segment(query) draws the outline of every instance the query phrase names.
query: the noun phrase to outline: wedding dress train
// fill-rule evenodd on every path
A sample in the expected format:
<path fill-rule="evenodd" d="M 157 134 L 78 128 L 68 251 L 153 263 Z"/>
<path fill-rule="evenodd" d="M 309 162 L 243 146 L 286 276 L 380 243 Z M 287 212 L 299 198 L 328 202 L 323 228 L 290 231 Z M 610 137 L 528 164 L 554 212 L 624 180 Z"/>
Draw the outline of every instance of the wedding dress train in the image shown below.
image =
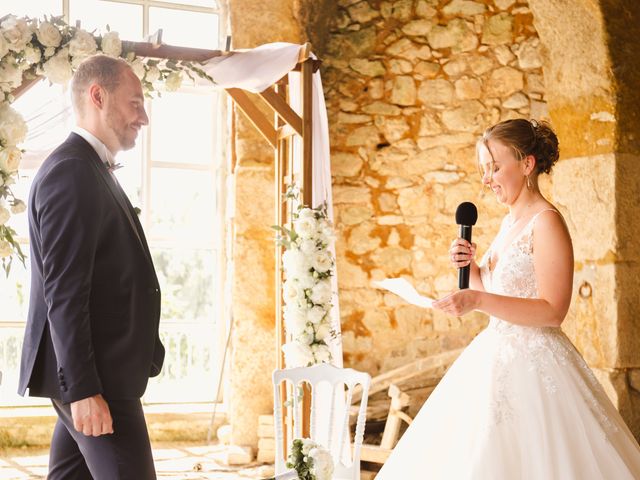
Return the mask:
<path fill-rule="evenodd" d="M 559 328 L 540 328 L 520 326 L 492 317 L 487 328 L 470 343 L 437 386 L 399 442 L 376 478 L 380 480 L 626 480 L 640 479 L 640 448 L 630 431 L 577 350 Z M 537 292 L 532 253 L 535 216 L 503 252 L 492 272 L 487 265 L 488 251 L 480 265 L 482 281 L 486 290 L 493 293 L 535 299 Z M 504 222 L 495 244 L 507 229 Z"/>

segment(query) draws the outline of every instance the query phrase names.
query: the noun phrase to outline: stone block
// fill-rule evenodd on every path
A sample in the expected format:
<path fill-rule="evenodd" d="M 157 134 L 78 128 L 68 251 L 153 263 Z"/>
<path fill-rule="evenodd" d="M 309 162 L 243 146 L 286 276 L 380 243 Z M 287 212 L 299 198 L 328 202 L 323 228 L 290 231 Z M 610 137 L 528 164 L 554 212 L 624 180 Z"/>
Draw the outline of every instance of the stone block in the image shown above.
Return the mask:
<path fill-rule="evenodd" d="M 495 45 L 507 44 L 513 41 L 513 17 L 509 14 L 503 12 L 488 18 L 484 24 L 482 36 L 482 44 Z"/>
<path fill-rule="evenodd" d="M 362 23 L 366 23 L 380 16 L 380 12 L 378 10 L 371 8 L 368 2 L 364 1 L 355 4 L 349 7 L 348 10 L 350 16 L 355 22 Z"/>
<path fill-rule="evenodd" d="M 459 53 L 474 50 L 478 45 L 478 39 L 475 33 L 469 28 L 464 20 L 460 19 L 455 19 L 450 21 L 447 25 L 436 25 L 430 31 L 427 36 L 430 47 L 434 49 L 442 49 L 451 48 L 453 52 Z"/>
<path fill-rule="evenodd" d="M 380 140 L 378 132 L 375 126 L 363 126 L 355 129 L 352 133 L 347 136 L 345 144 L 347 146 L 373 146 L 377 144 Z"/>
<path fill-rule="evenodd" d="M 511 67 L 501 67 L 492 72 L 487 83 L 487 95 L 492 96 L 505 97 L 523 89 L 524 83 L 523 73 Z"/>
<path fill-rule="evenodd" d="M 414 105 L 416 101 L 416 89 L 415 82 L 411 76 L 397 76 L 394 82 L 390 98 L 391 103 L 404 106 Z"/>
<path fill-rule="evenodd" d="M 360 173 L 363 165 L 363 161 L 359 155 L 345 152 L 336 152 L 331 155 L 331 162 L 332 174 L 337 176 L 354 177 Z"/>
<path fill-rule="evenodd" d="M 470 132 L 479 133 L 482 127 L 482 114 L 486 108 L 478 101 L 474 100 L 465 101 L 460 107 L 445 110 L 442 114 L 442 121 L 444 125 L 449 131 L 456 132 Z"/>
<path fill-rule="evenodd" d="M 245 465 L 251 463 L 254 457 L 252 447 L 234 446 L 228 446 L 223 452 L 215 453 L 214 458 L 223 464 L 228 466 Z"/>
<path fill-rule="evenodd" d="M 477 99 L 481 97 L 482 93 L 482 87 L 480 82 L 478 79 L 471 77 L 466 77 L 466 76 L 459 79 L 455 82 L 455 89 L 456 97 L 463 100 L 472 99 Z"/>
<path fill-rule="evenodd" d="M 368 60 L 363 58 L 357 58 L 350 61 L 349 66 L 355 71 L 363 75 L 374 77 L 381 76 L 385 74 L 386 70 L 382 62 L 377 60 L 373 61 Z"/>
<path fill-rule="evenodd" d="M 456 16 L 472 16 L 482 14 L 487 10 L 485 5 L 479 2 L 467 0 L 453 0 L 445 6 L 442 10 L 445 15 Z"/>
<path fill-rule="evenodd" d="M 415 20 L 408 23 L 402 28 L 402 32 L 407 35 L 412 36 L 426 36 L 430 32 L 434 25 L 434 22 L 430 20 L 421 19 L 419 20 Z"/>
<path fill-rule="evenodd" d="M 418 99 L 426 106 L 442 105 L 445 106 L 451 103 L 453 96 L 454 88 L 452 83 L 444 79 L 435 79 L 433 80 L 426 80 L 421 83 L 418 92 Z"/>
<path fill-rule="evenodd" d="M 378 115 L 383 115 L 396 116 L 401 114 L 402 110 L 401 108 L 395 105 L 390 104 L 383 102 L 378 101 L 364 106 L 362 110 L 366 113 Z"/>
<path fill-rule="evenodd" d="M 274 424 L 274 416 L 272 415 L 259 415 L 258 420 L 258 425 L 260 426 L 265 425 L 269 425 L 273 426 Z"/>
<path fill-rule="evenodd" d="M 274 451 L 275 449 L 275 438 L 271 437 L 269 438 L 260 438 L 258 442 L 258 450 L 269 450 Z"/>
<path fill-rule="evenodd" d="M 257 462 L 262 463 L 271 463 L 275 462 L 275 450 L 271 450 L 259 449 L 258 451 L 257 458 Z"/>
<path fill-rule="evenodd" d="M 273 424 L 269 425 L 259 425 L 258 428 L 258 436 L 260 439 L 265 438 L 275 438 L 275 429 Z M 262 448 L 260 443 L 259 442 L 258 448 Z"/>
<path fill-rule="evenodd" d="M 587 157 L 565 158 L 554 167 L 553 176 L 553 198 L 559 204 L 565 206 L 563 213 L 573 239 L 574 253 L 577 261 L 606 259 L 610 252 L 616 252 L 615 198 L 616 184 L 616 156 L 611 154 Z"/>

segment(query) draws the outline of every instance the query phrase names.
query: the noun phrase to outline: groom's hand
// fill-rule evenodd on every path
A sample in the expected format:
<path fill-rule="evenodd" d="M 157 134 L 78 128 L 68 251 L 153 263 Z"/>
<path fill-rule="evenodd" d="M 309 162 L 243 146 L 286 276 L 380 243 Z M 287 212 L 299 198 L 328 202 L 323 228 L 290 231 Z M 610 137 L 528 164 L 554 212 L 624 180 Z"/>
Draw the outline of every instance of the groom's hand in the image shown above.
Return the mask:
<path fill-rule="evenodd" d="M 112 420 L 108 405 L 102 396 L 100 394 L 90 397 L 71 403 L 71 412 L 75 429 L 79 432 L 87 436 L 97 436 L 113 433 Z"/>

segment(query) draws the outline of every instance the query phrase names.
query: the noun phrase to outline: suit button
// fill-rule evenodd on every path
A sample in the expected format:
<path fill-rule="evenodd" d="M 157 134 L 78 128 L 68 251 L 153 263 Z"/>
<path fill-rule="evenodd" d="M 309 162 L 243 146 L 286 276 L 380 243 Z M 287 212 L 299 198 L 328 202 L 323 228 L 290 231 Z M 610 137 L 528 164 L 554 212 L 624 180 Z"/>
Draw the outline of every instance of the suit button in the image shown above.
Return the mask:
<path fill-rule="evenodd" d="M 66 386 L 67 385 L 61 385 L 61 389 L 64 393 L 65 392 L 68 390 Z"/>

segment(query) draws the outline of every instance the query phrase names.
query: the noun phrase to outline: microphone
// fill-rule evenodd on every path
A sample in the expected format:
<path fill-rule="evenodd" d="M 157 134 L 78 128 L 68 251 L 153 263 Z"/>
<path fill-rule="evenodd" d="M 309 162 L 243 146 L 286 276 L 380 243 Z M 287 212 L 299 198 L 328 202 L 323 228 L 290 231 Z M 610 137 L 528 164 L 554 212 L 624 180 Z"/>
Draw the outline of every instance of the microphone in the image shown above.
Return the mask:
<path fill-rule="evenodd" d="M 472 226 L 476 223 L 478 216 L 477 208 L 472 202 L 463 202 L 457 207 L 455 215 L 456 224 L 460 225 L 460 237 L 471 243 L 472 231 Z M 458 269 L 458 285 L 459 289 L 469 289 L 470 265 L 466 266 Z"/>

